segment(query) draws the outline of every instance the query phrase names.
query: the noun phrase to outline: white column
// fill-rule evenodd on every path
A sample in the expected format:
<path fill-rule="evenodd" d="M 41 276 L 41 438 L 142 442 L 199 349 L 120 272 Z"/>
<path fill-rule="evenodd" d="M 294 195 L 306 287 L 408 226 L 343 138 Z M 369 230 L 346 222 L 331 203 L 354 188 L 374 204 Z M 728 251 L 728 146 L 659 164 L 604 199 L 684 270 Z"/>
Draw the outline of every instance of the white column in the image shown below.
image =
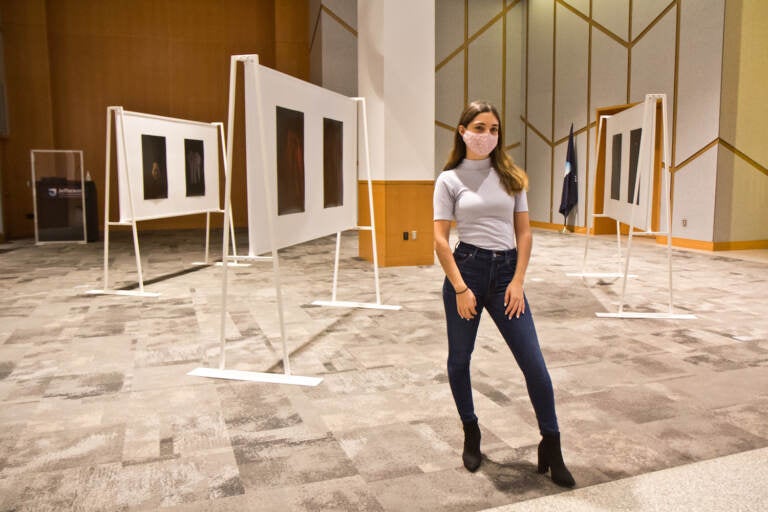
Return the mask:
<path fill-rule="evenodd" d="M 367 98 L 372 175 L 374 180 L 400 180 L 407 181 L 430 180 L 434 179 L 435 59 L 435 0 L 358 0 L 358 95 Z"/>

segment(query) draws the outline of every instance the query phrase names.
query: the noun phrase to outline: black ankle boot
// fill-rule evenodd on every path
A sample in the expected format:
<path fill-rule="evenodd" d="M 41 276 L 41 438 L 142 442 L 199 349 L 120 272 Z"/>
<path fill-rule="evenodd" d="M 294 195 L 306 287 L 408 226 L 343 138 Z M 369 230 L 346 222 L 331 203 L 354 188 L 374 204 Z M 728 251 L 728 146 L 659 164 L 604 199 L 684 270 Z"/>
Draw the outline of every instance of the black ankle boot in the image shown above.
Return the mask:
<path fill-rule="evenodd" d="M 561 451 L 560 438 L 560 434 L 544 434 L 542 440 L 538 447 L 538 473 L 542 474 L 546 473 L 548 469 L 551 470 L 551 475 L 552 481 L 558 485 L 565 487 L 573 487 L 575 482 L 570 472 L 565 466 Z"/>
<path fill-rule="evenodd" d="M 476 471 L 480 465 L 482 458 L 480 450 L 481 433 L 478 424 L 478 420 L 468 422 L 464 422 L 463 427 L 465 436 L 463 453 L 462 457 L 464 466 L 471 472 Z"/>

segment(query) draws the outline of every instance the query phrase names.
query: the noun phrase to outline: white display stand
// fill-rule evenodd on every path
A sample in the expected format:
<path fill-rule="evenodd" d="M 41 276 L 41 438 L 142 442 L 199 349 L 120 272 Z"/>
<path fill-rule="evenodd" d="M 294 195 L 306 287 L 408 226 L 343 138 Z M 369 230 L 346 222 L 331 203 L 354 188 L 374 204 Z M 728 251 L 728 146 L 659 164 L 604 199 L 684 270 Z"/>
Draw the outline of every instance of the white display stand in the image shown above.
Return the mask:
<path fill-rule="evenodd" d="M 87 294 L 108 294 L 132 296 L 157 297 L 159 293 L 145 292 L 138 236 L 137 222 L 147 220 L 195 214 L 206 214 L 205 256 L 203 261 L 192 263 L 196 265 L 209 264 L 210 213 L 226 213 L 220 208 L 219 189 L 220 170 L 219 159 L 224 149 L 223 126 L 220 122 L 206 123 L 128 111 L 119 106 L 109 106 L 107 110 L 105 184 L 103 289 L 88 290 Z M 131 226 L 138 277 L 138 290 L 115 290 L 109 288 L 109 231 L 111 226 Z M 109 221 L 111 172 L 111 131 L 113 118 L 115 127 L 120 221 Z M 191 142 L 197 148 L 194 172 L 195 190 L 190 194 L 190 152 L 186 149 Z M 157 174 L 161 186 L 150 188 L 149 179 Z M 154 163 L 148 175 L 148 162 L 153 159 L 161 161 L 157 173 Z M 225 229 L 232 229 L 230 225 L 225 222 Z"/>
<path fill-rule="evenodd" d="M 364 98 L 353 98 L 360 106 L 362 113 L 362 124 L 366 166 L 368 199 L 370 211 L 370 226 L 355 226 L 359 230 L 367 230 L 371 232 L 376 302 L 372 303 L 343 301 L 337 301 L 337 294 L 339 266 L 341 231 L 336 232 L 336 246 L 334 262 L 334 270 L 331 299 L 330 301 L 315 300 L 312 304 L 323 306 L 349 308 L 360 308 L 394 310 L 400 310 L 402 306 L 381 304 L 381 296 L 379 279 L 374 210 L 370 164 L 370 157 L 366 106 Z"/>
<path fill-rule="evenodd" d="M 73 242 L 87 244 L 88 237 L 86 216 L 85 183 L 83 156 L 83 150 L 46 150 L 34 149 L 30 151 L 31 171 L 31 187 L 33 192 L 34 222 L 35 241 L 36 245 Z M 43 240 L 46 236 L 41 236 L 41 231 L 47 231 L 46 226 L 41 225 L 42 223 L 40 208 L 42 203 L 53 200 L 60 201 L 67 201 L 69 199 L 79 200 L 81 212 L 78 221 L 82 221 L 82 239 L 69 239 L 58 237 Z M 71 155 L 79 160 L 79 165 L 74 163 L 63 173 L 56 171 L 56 175 L 49 175 L 45 176 L 36 169 L 38 164 L 36 156 L 47 156 L 54 157 Z M 46 190 L 47 198 L 38 198 L 38 180 L 53 178 L 58 182 L 65 180 L 62 187 L 60 182 Z M 78 187 L 72 188 L 67 185 L 77 182 Z"/>
<path fill-rule="evenodd" d="M 614 133 L 628 134 L 638 127 L 642 130 L 635 179 L 630 180 L 629 143 L 621 151 L 621 174 L 615 178 L 607 169 L 604 193 L 604 211 L 600 213 L 591 212 L 585 244 L 583 272 L 569 276 L 622 278 L 622 288 L 617 313 L 596 313 L 597 317 L 612 318 L 684 319 L 695 319 L 696 315 L 675 313 L 673 305 L 671 205 L 671 196 L 669 162 L 669 143 L 667 100 L 665 94 L 647 94 L 643 103 L 612 116 L 601 116 L 598 126 L 597 155 L 600 151 L 601 131 L 604 119 L 606 125 L 607 141 L 605 151 L 613 147 L 610 138 Z M 633 236 L 667 236 L 668 286 L 668 312 L 630 312 L 624 310 L 627 280 L 629 276 Z M 619 222 L 629 225 L 626 256 L 623 261 L 623 269 L 615 273 L 589 273 L 585 271 L 590 237 L 597 216 L 616 219 L 618 255 L 621 266 L 621 246 Z M 663 197 L 665 209 L 664 229 L 652 231 L 651 218 L 653 207 L 653 164 L 657 101 L 661 102 L 662 117 L 663 177 Z M 631 195 L 632 201 L 620 199 Z M 618 177 L 619 183 L 611 182 Z M 617 189 L 620 197 L 615 197 Z"/>
<path fill-rule="evenodd" d="M 604 211 L 599 213 L 595 212 L 594 203 L 593 207 L 587 211 L 588 218 L 585 242 L 585 246 L 581 272 L 575 273 L 567 273 L 567 276 L 574 277 L 605 279 L 616 279 L 624 276 L 622 255 L 620 225 L 620 221 L 615 218 L 616 228 L 616 233 L 617 251 L 616 256 L 617 272 L 591 272 L 587 271 L 587 264 L 589 245 L 592 234 L 595 229 L 595 218 L 612 218 Z M 606 115 L 602 115 L 599 119 L 598 124 L 597 141 L 595 145 L 595 154 L 598 155 L 601 148 L 600 144 L 603 124 L 612 116 Z M 590 183 L 595 183 L 595 172 L 591 177 Z M 628 277 L 633 278 L 638 276 L 631 273 Z"/>
<path fill-rule="evenodd" d="M 337 238 L 332 301 L 315 304 L 342 307 L 374 307 L 380 309 L 397 309 L 401 307 L 381 304 L 380 295 L 368 138 L 364 98 L 349 98 L 259 65 L 258 55 L 235 55 L 231 57 L 228 124 L 227 162 L 232 162 L 232 140 L 234 128 L 237 66 L 243 62 L 245 89 L 246 154 L 249 221 L 249 255 L 232 258 L 228 254 L 228 229 L 224 230 L 223 251 L 222 296 L 219 367 L 194 369 L 189 375 L 217 378 L 316 386 L 323 379 L 292 375 L 286 338 L 278 253 L 278 249 L 324 236 L 336 232 Z M 268 246 L 271 255 L 282 346 L 284 375 L 226 370 L 225 331 L 227 304 L 227 271 L 230 260 L 259 258 Z M 309 201 L 304 203 L 302 208 L 288 215 L 276 215 L 279 204 L 277 170 L 276 130 L 266 127 L 265 121 L 271 119 L 277 108 L 287 108 L 301 114 L 302 124 L 302 153 L 305 191 L 309 191 Z M 372 231 L 376 304 L 336 301 L 336 295 L 341 231 L 354 228 Z M 347 128 L 344 134 L 343 169 L 343 202 L 334 208 L 326 208 L 314 193 L 320 189 L 317 177 L 322 171 L 322 140 L 323 134 L 318 127 L 326 117 L 341 121 Z M 363 137 L 365 146 L 371 226 L 356 226 L 357 167 L 353 149 L 357 148 L 358 104 L 362 110 Z M 225 212 L 231 209 L 231 165 L 226 165 L 227 173 L 224 206 Z M 225 213 L 225 226 L 230 216 Z"/>

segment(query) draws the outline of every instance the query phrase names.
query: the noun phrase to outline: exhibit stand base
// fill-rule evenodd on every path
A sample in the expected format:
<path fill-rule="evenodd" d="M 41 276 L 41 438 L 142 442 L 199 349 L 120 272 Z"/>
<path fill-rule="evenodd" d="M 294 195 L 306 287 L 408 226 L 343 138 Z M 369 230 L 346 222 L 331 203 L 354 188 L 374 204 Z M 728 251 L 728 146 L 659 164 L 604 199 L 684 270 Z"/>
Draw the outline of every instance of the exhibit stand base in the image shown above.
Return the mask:
<path fill-rule="evenodd" d="M 593 208 L 589 213 L 582 272 L 567 275 L 586 277 L 609 277 L 623 279 L 617 312 L 595 312 L 598 318 L 695 320 L 696 315 L 674 313 L 672 256 L 671 173 L 669 167 L 670 157 L 667 102 L 665 94 L 646 94 L 644 103 L 619 109 L 610 115 L 602 115 L 598 109 L 598 128 L 595 152 L 598 158 L 613 155 L 612 169 L 602 169 L 605 181 L 602 213 L 595 212 L 598 196 L 596 191 Z M 637 276 L 629 275 L 633 236 L 667 237 L 668 312 L 636 312 L 624 311 L 627 283 L 628 278 Z M 613 218 L 616 223 L 617 257 L 620 267 L 617 273 L 586 273 L 586 265 L 590 236 L 596 229 L 595 218 Z M 621 257 L 621 222 L 628 227 L 626 257 Z M 664 222 L 654 218 L 654 212 L 659 213 L 664 206 Z M 622 137 L 634 141 L 622 148 L 621 143 Z M 592 183 L 597 183 L 598 169 L 596 165 Z M 606 143 L 603 143 L 603 126 L 605 122 Z M 614 140 L 618 141 L 616 146 L 612 145 Z M 630 169 L 626 173 L 628 161 Z"/>
<path fill-rule="evenodd" d="M 192 376 L 234 380 L 272 383 L 281 384 L 289 384 L 307 386 L 316 386 L 323 380 L 322 378 L 269 373 L 255 372 L 235 370 L 219 369 L 200 367 L 186 374 Z"/>
<path fill-rule="evenodd" d="M 600 312 L 595 313 L 597 317 L 606 318 L 646 319 L 697 319 L 696 315 L 690 314 L 663 313 L 645 312 L 623 312 L 611 313 Z"/>
<path fill-rule="evenodd" d="M 230 255 L 227 258 L 228 266 L 235 267 L 250 267 L 251 263 L 246 262 L 272 261 L 272 256 Z M 223 266 L 223 262 L 220 261 L 215 263 L 216 266 Z"/>
<path fill-rule="evenodd" d="M 389 305 L 373 303 L 354 302 L 346 301 L 329 301 L 317 300 L 312 302 L 312 305 L 332 307 L 349 308 L 365 308 L 370 309 L 393 310 L 401 310 L 403 306 L 395 305 Z"/>
<path fill-rule="evenodd" d="M 580 273 L 567 273 L 566 275 L 570 277 L 598 278 L 623 278 L 625 274 L 618 272 L 608 272 L 604 273 L 594 272 L 582 272 Z M 635 274 L 630 274 L 626 277 L 631 278 L 635 278 L 638 276 Z"/>
<path fill-rule="evenodd" d="M 118 295 L 123 296 L 146 297 L 150 297 L 154 298 L 160 296 L 160 293 L 149 292 L 134 290 L 113 290 L 93 289 L 85 292 L 86 295 Z"/>

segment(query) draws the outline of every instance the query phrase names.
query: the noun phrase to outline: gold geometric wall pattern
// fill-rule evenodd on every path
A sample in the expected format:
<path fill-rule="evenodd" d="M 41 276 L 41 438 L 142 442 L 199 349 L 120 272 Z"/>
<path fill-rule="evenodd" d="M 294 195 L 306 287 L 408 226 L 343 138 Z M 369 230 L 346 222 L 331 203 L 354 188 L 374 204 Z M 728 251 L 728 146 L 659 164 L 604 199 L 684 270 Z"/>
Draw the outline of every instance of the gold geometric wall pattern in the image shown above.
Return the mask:
<path fill-rule="evenodd" d="M 521 120 L 523 71 L 522 66 L 525 0 L 436 0 L 435 93 L 435 158 L 437 174 L 445 161 L 453 144 L 453 133 L 458 116 L 468 102 L 477 99 L 489 100 L 495 104 L 499 110 L 504 127 L 505 148 L 517 163 L 524 160 L 522 139 L 523 131 Z"/>
<path fill-rule="evenodd" d="M 648 60 L 648 48 L 662 46 L 661 51 L 667 55 L 668 62 L 675 62 L 674 45 L 660 45 L 670 32 L 656 30 L 664 20 L 672 20 L 674 38 L 677 1 L 650 1 L 646 2 L 607 0 L 553 0 L 552 7 L 532 6 L 533 12 L 529 13 L 529 37 L 540 38 L 528 46 L 529 88 L 538 94 L 527 93 L 525 98 L 526 112 L 522 119 L 528 137 L 535 137 L 549 148 L 549 210 L 537 212 L 539 222 L 554 222 L 555 210 L 559 200 L 562 162 L 570 124 L 574 125 L 580 176 L 580 209 L 568 223 L 585 226 L 589 187 L 587 170 L 594 164 L 594 110 L 599 107 L 628 103 L 639 100 L 646 92 L 666 92 L 671 114 L 674 110 L 676 92 L 672 81 L 661 91 L 654 90 L 659 86 L 648 87 L 647 83 L 657 79 L 632 62 L 634 50 L 643 48 L 633 57 Z M 546 47 L 540 39 L 548 35 L 532 31 L 548 29 L 551 39 L 548 45 L 552 55 L 541 54 L 541 50 Z M 550 105 L 545 106 L 540 91 L 550 92 Z M 547 78 L 541 68 L 550 70 L 551 78 Z M 675 75 L 674 67 L 670 67 L 668 76 Z"/>

